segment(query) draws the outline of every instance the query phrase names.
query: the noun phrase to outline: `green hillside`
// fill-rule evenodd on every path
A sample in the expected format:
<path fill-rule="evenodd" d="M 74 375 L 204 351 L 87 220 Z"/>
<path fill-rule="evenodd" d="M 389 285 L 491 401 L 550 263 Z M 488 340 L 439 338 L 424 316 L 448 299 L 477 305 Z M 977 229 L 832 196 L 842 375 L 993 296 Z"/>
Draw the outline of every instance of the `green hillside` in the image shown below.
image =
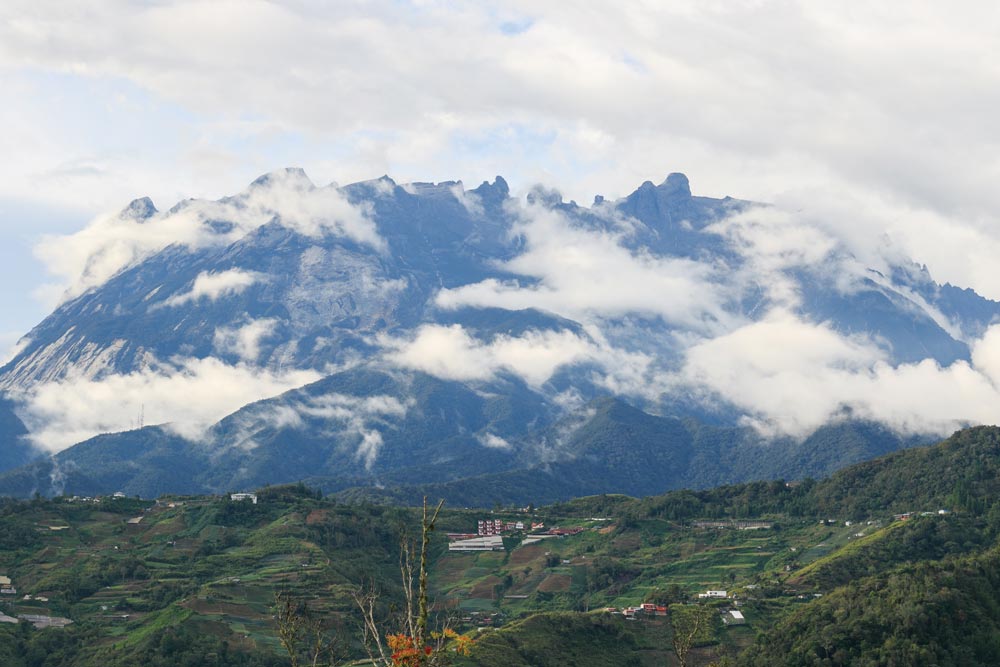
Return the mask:
<path fill-rule="evenodd" d="M 1000 516 L 1000 429 L 978 428 L 960 432 L 940 445 L 903 451 L 841 471 L 822 481 L 761 482 L 640 498 L 600 494 L 550 506 L 486 510 L 444 509 L 431 542 L 429 587 L 433 624 L 446 624 L 476 639 L 470 656 L 455 658 L 462 665 L 677 665 L 675 625 L 691 614 L 707 613 L 687 656 L 688 665 L 728 661 L 751 664 L 995 664 L 1000 595 L 995 578 Z M 163 497 L 154 502 L 130 498 L 60 498 L 2 502 L 0 506 L 0 574 L 16 592 L 0 593 L 0 612 L 21 623 L 0 622 L 0 663 L 13 666 L 288 665 L 274 623 L 276 593 L 287 593 L 338 639 L 343 661 L 363 660 L 354 593 L 364 584 L 378 588 L 378 618 L 389 619 L 400 610 L 399 539 L 419 524 L 416 511 L 383 505 L 349 504 L 295 484 L 259 489 L 256 503 L 219 496 Z M 504 534 L 502 551 L 449 551 L 447 533 L 473 533 L 482 518 L 525 524 Z M 666 614 L 625 619 L 620 610 L 645 603 L 667 607 Z M 33 628 L 39 616 L 73 621 L 64 627 Z M 709 590 L 726 590 L 725 598 L 697 597 Z"/>

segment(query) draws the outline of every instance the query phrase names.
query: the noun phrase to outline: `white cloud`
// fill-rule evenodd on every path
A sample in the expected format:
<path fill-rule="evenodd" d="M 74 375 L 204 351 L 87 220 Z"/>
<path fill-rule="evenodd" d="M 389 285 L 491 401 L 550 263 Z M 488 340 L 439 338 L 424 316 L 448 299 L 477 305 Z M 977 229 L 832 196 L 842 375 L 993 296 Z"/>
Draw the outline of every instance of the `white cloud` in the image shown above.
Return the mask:
<path fill-rule="evenodd" d="M 215 331 L 213 344 L 216 351 L 222 353 L 234 354 L 243 360 L 252 364 L 259 360 L 262 341 L 273 334 L 279 320 L 272 318 L 260 318 L 237 327 L 221 327 Z"/>
<path fill-rule="evenodd" d="M 8 332 L 5 334 L 0 334 L 0 345 L 6 346 L 6 351 L 3 355 L 2 361 L 0 361 L 0 365 L 6 364 L 18 355 L 31 344 L 31 338 L 12 332 Z"/>
<path fill-rule="evenodd" d="M 209 301 L 214 301 L 224 296 L 228 296 L 242 292 L 252 285 L 263 280 L 265 276 L 256 272 L 239 269 L 231 269 L 226 271 L 212 272 L 202 272 L 197 275 L 190 289 L 187 291 L 173 296 L 163 302 L 163 306 L 178 306 L 204 298 Z"/>
<path fill-rule="evenodd" d="M 311 237 L 333 234 L 382 250 L 385 246 L 369 216 L 369 210 L 352 206 L 335 187 L 315 188 L 303 172 L 293 170 L 273 172 L 238 195 L 218 201 L 187 200 L 171 211 L 156 214 L 146 220 L 137 220 L 127 214 L 100 216 L 81 231 L 65 236 L 45 236 L 35 249 L 36 255 L 57 275 L 65 281 L 63 298 L 70 298 L 101 284 L 122 270 L 171 245 L 199 248 L 232 243 L 265 224 L 277 220 L 284 226 Z M 235 269 L 213 276 L 205 273 L 190 297 L 211 296 L 221 290 L 236 290 L 247 285 L 248 273 Z M 230 228 L 220 231 L 211 223 L 230 223 Z"/>
<path fill-rule="evenodd" d="M 384 336 L 380 339 L 386 361 L 401 367 L 424 372 L 441 378 L 462 381 L 487 381 L 506 371 L 518 376 L 531 386 L 539 390 L 559 369 L 573 365 L 588 364 L 594 367 L 592 380 L 616 393 L 653 397 L 664 388 L 652 380 L 652 359 L 645 354 L 629 352 L 611 347 L 595 329 L 589 339 L 568 331 L 529 331 L 519 336 L 499 335 L 487 342 L 474 338 L 459 324 L 447 326 L 423 324 L 411 339 L 397 339 Z"/>
<path fill-rule="evenodd" d="M 228 365 L 214 358 L 177 360 L 156 370 L 144 370 L 125 375 L 111 375 L 98 380 L 76 377 L 39 385 L 20 397 L 23 416 L 34 442 L 46 450 L 54 452 L 101 433 L 120 431 L 135 427 L 141 412 L 146 424 L 169 422 L 169 427 L 186 438 L 198 439 L 209 425 L 249 403 L 269 397 L 316 380 L 319 376 L 313 371 L 291 371 L 276 373 L 243 365 Z"/>
<path fill-rule="evenodd" d="M 481 179 L 502 171 L 518 191 L 541 179 L 586 202 L 596 191 L 614 198 L 674 168 L 688 172 L 698 193 L 777 202 L 781 208 L 732 221 L 718 230 L 742 242 L 750 265 L 732 281 L 758 280 L 774 304 L 794 306 L 798 294 L 783 268 L 831 263 L 830 240 L 842 244 L 858 263 L 832 262 L 848 281 L 862 268 L 882 269 L 889 255 L 926 263 L 935 277 L 1000 299 L 1000 225 L 995 190 L 1000 177 L 1000 73 L 995 64 L 997 14 L 994 3 L 877 2 L 850 7 L 797 0 L 775 3 L 621 2 L 611 12 L 585 4 L 511 2 L 502 6 L 380 0 L 364 3 L 132 3 L 121 0 L 68 6 L 51 0 L 11 0 L 0 7 L 0 83 L 8 94 L 0 113 L 0 193 L 96 210 L 153 188 L 171 202 L 184 193 L 218 196 L 250 173 L 291 161 L 344 183 L 388 171 L 401 180 Z M 694 331 L 689 369 L 766 417 L 781 410 L 749 392 L 750 382 L 711 365 L 706 349 L 725 355 L 734 345 L 760 352 L 752 334 L 774 333 L 831 383 L 831 399 L 818 407 L 798 395 L 788 398 L 789 429 L 837 409 L 845 385 L 867 397 L 866 387 L 889 386 L 894 378 L 958 383 L 987 375 L 990 333 L 976 346 L 973 366 L 934 370 L 933 363 L 888 369 L 866 341 L 830 339 L 818 325 L 773 317 L 754 325 L 724 313 L 730 283 L 719 283 L 712 267 L 680 264 L 623 249 L 614 234 L 587 235 L 551 214 L 534 214 L 521 225 L 529 251 L 509 267 L 532 281 L 487 282 L 441 293 L 440 303 L 544 308 L 587 322 L 633 313 L 659 317 Z M 279 207 L 305 234 L 324 229 L 381 248 L 364 211 L 346 210 L 331 188 L 314 191 L 298 180 L 272 195 L 252 194 L 237 203 L 195 202 L 177 213 L 139 224 L 105 216 L 72 237 L 49 238 L 38 251 L 73 295 L 100 283 L 123 267 L 176 241 L 193 247 L 231 240 L 206 231 L 204 219 L 235 217 L 237 235 L 268 221 Z M 465 340 L 455 334 L 456 360 L 437 352 L 450 334 L 428 332 L 414 341 L 435 353 L 423 361 L 395 347 L 402 360 L 457 377 L 486 377 L 499 368 L 515 368 L 536 382 L 559 364 L 594 358 L 594 350 L 572 339 L 563 353 L 541 339 L 527 346 L 543 363 L 533 371 L 507 346 Z M 755 377 L 771 380 L 767 369 L 745 360 Z M 827 347 L 815 359 L 797 340 Z M 887 397 L 871 396 L 872 405 L 890 414 Z M 779 367 L 792 384 L 809 379 Z M 955 331 L 941 314 L 923 308 L 943 326 Z"/>
<path fill-rule="evenodd" d="M 286 428 L 300 429 L 316 427 L 306 419 L 320 419 L 324 421 L 323 433 L 332 438 L 345 438 L 357 441 L 355 455 L 369 469 L 374 465 L 384 441 L 380 428 L 391 428 L 390 419 L 403 419 L 413 404 L 413 400 L 402 401 L 390 395 L 355 396 L 336 393 L 290 399 L 288 403 L 277 405 L 256 406 L 240 413 L 235 424 L 235 435 L 228 437 L 232 445 L 247 450 L 257 448 L 256 434 L 263 429 Z"/>
<path fill-rule="evenodd" d="M 62 2 L 5 2 L 0 22 L 0 57 L 10 102 L 0 114 L 5 131 L 0 148 L 9 158 L 0 181 L 13 192 L 32 193 L 40 200 L 90 201 L 100 189 L 117 191 L 103 206 L 154 186 L 172 197 L 191 192 L 226 192 L 244 170 L 282 163 L 288 156 L 342 182 L 388 172 L 404 179 L 486 178 L 502 170 L 521 188 L 537 180 L 555 181 L 583 202 L 596 192 L 616 196 L 672 168 L 688 171 L 702 192 L 771 201 L 786 192 L 824 191 L 829 197 L 863 198 L 881 203 L 875 223 L 943 278 L 1000 296 L 988 249 L 965 256 L 971 239 L 997 244 L 994 185 L 1000 178 L 1000 134 L 990 112 L 1000 101 L 1000 75 L 993 66 L 995 11 L 990 2 L 965 3 L 961 11 L 927 0 L 891 6 L 875 2 L 848 12 L 802 0 L 779 3 L 620 3 L 613 12 L 515 1 L 504 8 L 379 0 L 362 5 L 170 2 L 141 5 L 118 0 L 66 10 Z M 442 72 L 473 72 L 458 88 Z M 96 96 L 104 105 L 73 104 Z M 917 217 L 942 224 L 905 224 Z"/>
<path fill-rule="evenodd" d="M 831 256 L 838 247 L 838 241 L 826 233 L 801 214 L 775 207 L 754 206 L 733 214 L 705 228 L 704 232 L 718 234 L 726 238 L 730 245 L 743 255 L 747 262 L 730 281 L 748 290 L 760 291 L 767 295 L 769 308 L 778 305 L 785 308 L 793 308 L 799 305 L 798 282 L 786 272 L 793 269 L 822 270 L 833 276 L 847 264 L 844 259 Z M 851 260 L 848 267 L 850 275 L 864 269 Z"/>
<path fill-rule="evenodd" d="M 490 449 L 507 450 L 511 450 L 513 445 L 505 439 L 492 433 L 487 433 L 477 436 L 477 441 L 483 446 Z"/>
<path fill-rule="evenodd" d="M 692 260 L 654 256 L 644 251 L 632 251 L 621 244 L 623 232 L 607 232 L 574 226 L 558 211 L 535 205 L 524 208 L 522 221 L 514 230 L 525 238 L 526 251 L 502 265 L 512 273 L 537 279 L 537 283 L 524 285 L 517 281 L 504 282 L 494 279 L 439 292 L 436 304 L 445 308 L 468 306 L 491 306 L 512 309 L 535 308 L 560 314 L 578 321 L 589 322 L 601 317 L 614 317 L 632 313 L 661 318 L 669 324 L 701 331 L 719 330 L 728 326 L 731 317 L 723 310 L 726 292 L 713 283 L 715 268 Z"/>
<path fill-rule="evenodd" d="M 411 341 L 382 338 L 388 360 L 402 367 L 422 371 L 441 378 L 464 381 L 490 379 L 503 369 L 524 377 L 531 385 L 542 385 L 560 366 L 592 357 L 592 345 L 571 332 L 529 332 L 521 337 L 498 336 L 491 344 L 484 344 L 471 336 L 458 324 L 449 326 L 425 325 L 419 328 Z"/>
<path fill-rule="evenodd" d="M 946 434 L 966 424 L 1000 422 L 1000 327 L 993 326 L 974 347 L 973 364 L 959 361 L 944 369 L 930 358 L 915 364 L 889 365 L 878 348 L 862 339 L 845 338 L 826 326 L 804 322 L 786 313 L 777 313 L 768 318 L 695 346 L 689 352 L 681 378 L 691 386 L 715 394 L 748 412 L 748 422 L 765 431 L 803 436 L 830 420 L 845 416 L 879 421 L 905 433 Z"/>

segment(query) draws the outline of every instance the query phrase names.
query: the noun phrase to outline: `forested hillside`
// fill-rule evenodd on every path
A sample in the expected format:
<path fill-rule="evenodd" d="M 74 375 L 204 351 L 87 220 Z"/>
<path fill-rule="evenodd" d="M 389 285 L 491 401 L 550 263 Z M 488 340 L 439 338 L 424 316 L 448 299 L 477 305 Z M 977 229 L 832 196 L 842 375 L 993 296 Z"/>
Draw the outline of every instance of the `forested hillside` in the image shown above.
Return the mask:
<path fill-rule="evenodd" d="M 996 664 L 1000 618 L 997 541 L 1000 536 L 1000 428 L 964 430 L 939 445 L 895 453 L 818 480 L 760 482 L 641 498 L 601 494 L 550 506 L 504 507 L 482 510 L 445 507 L 430 541 L 428 582 L 432 627 L 451 627 L 469 642 L 470 655 L 450 654 L 458 665 L 578 665 L 582 667 L 675 665 L 682 654 L 688 666 L 731 661 L 746 665 L 851 664 Z M 337 647 L 337 660 L 346 664 L 365 658 L 356 594 L 363 589 L 376 592 L 375 616 L 385 632 L 395 631 L 403 599 L 399 571 L 400 535 L 419 527 L 418 513 L 406 508 L 341 502 L 302 485 L 260 488 L 254 496 L 167 496 L 154 501 L 123 497 L 65 497 L 4 502 L 0 508 L 0 576 L 11 580 L 0 596 L 0 657 L 5 665 L 30 667 L 159 665 L 288 666 L 276 623 L 276 595 L 293 601 Z M 461 544 L 484 520 L 503 529 L 493 548 L 466 550 Z M 682 625 L 703 618 L 693 634 Z"/>

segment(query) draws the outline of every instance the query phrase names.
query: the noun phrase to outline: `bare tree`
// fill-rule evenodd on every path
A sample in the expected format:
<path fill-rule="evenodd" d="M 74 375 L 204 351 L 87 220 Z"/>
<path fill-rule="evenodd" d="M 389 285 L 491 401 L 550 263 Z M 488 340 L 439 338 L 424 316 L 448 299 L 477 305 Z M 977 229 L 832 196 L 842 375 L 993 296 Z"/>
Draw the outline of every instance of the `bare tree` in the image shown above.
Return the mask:
<path fill-rule="evenodd" d="M 313 667 L 332 667 L 337 664 L 338 643 L 334 634 L 325 627 L 322 621 L 308 607 L 307 603 L 286 591 L 276 592 L 274 608 L 279 641 L 289 655 L 292 667 L 306 666 Z"/>
<path fill-rule="evenodd" d="M 447 642 L 453 639 L 457 644 L 457 651 L 466 652 L 471 641 L 460 636 L 446 625 L 440 631 L 429 631 L 428 582 L 428 559 L 431 536 L 444 501 L 440 501 L 432 511 L 429 507 L 424 497 L 419 545 L 405 535 L 401 541 L 400 565 L 404 602 L 404 606 L 397 632 L 387 632 L 384 624 L 379 622 L 375 611 L 379 597 L 374 585 L 364 586 L 354 594 L 355 601 L 362 614 L 364 642 L 370 658 L 374 664 L 386 667 L 431 667 L 446 664 L 449 658 L 444 649 Z"/>

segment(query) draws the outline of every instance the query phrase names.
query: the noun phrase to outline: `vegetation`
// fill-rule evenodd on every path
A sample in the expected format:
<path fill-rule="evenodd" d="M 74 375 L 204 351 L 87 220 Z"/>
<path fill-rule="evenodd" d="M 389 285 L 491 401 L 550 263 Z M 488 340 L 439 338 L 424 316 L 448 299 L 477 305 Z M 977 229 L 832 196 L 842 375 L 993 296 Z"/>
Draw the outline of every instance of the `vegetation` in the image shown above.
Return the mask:
<path fill-rule="evenodd" d="M 994 550 L 982 555 L 939 562 L 922 562 L 848 584 L 804 608 L 761 637 L 742 660 L 743 664 L 771 667 L 777 665 L 1000 665 L 1000 553 Z"/>
<path fill-rule="evenodd" d="M 651 665 L 999 664 L 1000 660 L 1000 501 L 1000 429 L 965 430 L 940 445 L 901 452 L 838 472 L 825 480 L 761 482 L 642 498 L 604 494 L 539 508 L 476 510 L 347 505 L 300 484 L 260 489 L 255 503 L 222 497 L 164 497 L 155 502 L 124 498 L 0 501 L 0 575 L 11 578 L 18 594 L 0 594 L 0 611 L 10 616 L 68 617 L 70 626 L 35 629 L 28 622 L 0 624 L 0 664 L 18 666 L 220 665 L 267 666 L 351 664 L 424 665 Z M 484 517 L 561 529 L 555 535 L 528 538 L 529 529 L 506 533 L 503 551 L 449 552 L 445 532 L 470 533 Z M 668 608 L 664 614 L 639 613 L 630 621 L 620 611 L 644 603 Z M 698 598 L 707 590 L 726 590 L 726 599 Z M 412 541 L 399 538 L 415 525 L 422 528 Z"/>

